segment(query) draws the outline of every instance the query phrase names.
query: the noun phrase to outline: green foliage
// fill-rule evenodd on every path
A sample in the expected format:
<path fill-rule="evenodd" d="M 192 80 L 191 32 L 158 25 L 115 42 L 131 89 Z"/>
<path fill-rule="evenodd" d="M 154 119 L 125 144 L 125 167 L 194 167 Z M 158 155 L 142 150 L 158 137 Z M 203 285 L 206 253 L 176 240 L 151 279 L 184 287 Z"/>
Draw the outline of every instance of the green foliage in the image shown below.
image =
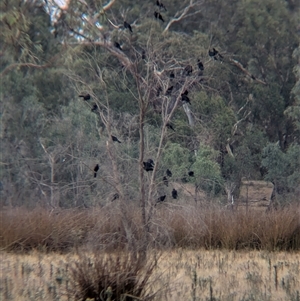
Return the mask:
<path fill-rule="evenodd" d="M 187 172 L 190 165 L 191 165 L 191 161 L 192 155 L 188 150 L 177 143 L 167 143 L 167 144 L 164 150 L 163 155 L 162 161 L 163 163 L 164 169 L 168 168 L 173 171 L 172 172 L 175 178 L 179 179 L 183 177 Z"/>
<path fill-rule="evenodd" d="M 180 100 L 170 121 L 176 131 L 168 130 L 163 144 L 162 161 L 158 163 L 158 174 L 162 174 L 166 168 L 171 168 L 175 179 L 179 180 L 191 169 L 195 169 L 195 178 L 188 179 L 212 194 L 220 192 L 224 180 L 239 181 L 244 175 L 258 180 L 263 147 L 264 151 L 263 166 L 268 168 L 268 179 L 276 182 L 281 191 L 293 191 L 297 185 L 297 164 L 300 124 L 299 98 L 299 38 L 296 32 L 299 8 L 298 4 L 281 0 L 252 0 L 236 1 L 206 0 L 189 11 L 189 16 L 174 23 L 165 31 L 166 25 L 171 18 L 179 15 L 178 10 L 186 7 L 189 1 L 166 1 L 167 11 L 162 12 L 165 24 L 153 18 L 154 3 L 118 1 L 107 11 L 101 13 L 102 1 L 88 1 L 89 9 L 81 2 L 71 1 L 68 11 L 51 20 L 44 1 L 26 1 L 21 3 L 13 1 L 2 1 L 0 18 L 1 34 L 0 88 L 3 101 L 1 105 L 1 138 L 6 137 L 1 152 L 5 167 L 0 173 L 13 183 L 22 183 L 24 189 L 32 192 L 35 186 L 42 196 L 43 187 L 57 186 L 69 202 L 80 194 L 86 198 L 97 193 L 91 188 L 91 170 L 96 161 L 102 163 L 102 175 L 106 177 L 98 189 L 102 195 L 109 195 L 112 165 L 107 159 L 106 144 L 109 135 L 104 126 L 109 125 L 112 132 L 120 137 L 123 143 L 112 148 L 121 182 L 129 195 L 135 196 L 139 185 L 136 173 L 132 172 L 138 165 L 140 134 L 139 128 L 140 104 L 144 101 L 147 107 L 144 123 L 145 158 L 155 157 L 166 112 L 160 113 L 161 103 L 169 101 L 164 95 L 167 88 L 174 84 L 173 101 L 180 96 L 180 90 L 192 79 L 192 84 L 188 87 L 194 126 L 190 126 Z M 40 146 L 40 140 L 55 159 L 55 184 L 51 183 L 49 156 Z M 214 47 L 224 56 L 216 60 L 208 56 L 208 50 Z M 193 74 L 190 78 L 182 76 L 184 67 L 188 64 L 193 65 Z M 115 41 L 121 42 L 124 51 L 120 54 L 108 44 Z M 124 19 L 134 25 L 132 34 L 122 27 Z M 197 58 L 204 63 L 203 75 L 198 75 Z M 77 96 L 84 92 L 91 94 L 91 100 L 86 102 Z M 133 63 L 130 68 L 121 60 L 122 55 Z M 91 107 L 96 104 L 102 109 L 92 114 Z M 159 86 L 163 91 L 159 98 L 155 95 Z M 170 70 L 175 71 L 175 79 L 169 79 Z M 92 12 L 101 12 L 93 21 Z M 102 30 L 97 29 L 96 22 L 101 22 Z M 140 59 L 143 49 L 147 58 Z M 233 60 L 240 63 L 242 68 L 237 67 Z M 228 154 L 229 145 L 234 157 Z M 82 21 L 88 15 L 90 22 Z M 156 101 L 158 109 L 152 108 Z M 272 144 L 279 139 L 279 145 Z M 97 43 L 103 38 L 105 43 Z M 77 188 L 65 188 L 69 185 Z"/>
<path fill-rule="evenodd" d="M 217 154 L 214 150 L 208 147 L 201 147 L 197 153 L 196 160 L 193 164 L 191 168 L 195 174 L 195 180 L 199 188 L 213 195 L 215 195 L 219 193 L 223 184 L 223 180 L 221 175 L 220 166 L 216 163 Z"/>
<path fill-rule="evenodd" d="M 268 171 L 267 175 L 265 177 L 266 180 L 272 181 L 275 185 L 276 189 L 278 193 L 282 193 L 286 192 L 293 191 L 298 188 L 300 181 L 300 149 L 298 144 L 294 144 L 290 146 L 286 153 L 283 153 L 280 149 L 278 143 L 267 145 L 263 150 L 262 166 L 266 167 Z"/>

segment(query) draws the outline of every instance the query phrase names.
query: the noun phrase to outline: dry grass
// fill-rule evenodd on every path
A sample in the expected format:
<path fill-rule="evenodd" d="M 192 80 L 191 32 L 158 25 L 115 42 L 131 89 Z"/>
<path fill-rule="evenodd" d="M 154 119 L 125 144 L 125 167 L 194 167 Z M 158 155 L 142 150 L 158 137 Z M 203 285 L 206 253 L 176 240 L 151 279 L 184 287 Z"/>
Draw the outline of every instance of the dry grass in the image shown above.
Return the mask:
<path fill-rule="evenodd" d="M 300 301 L 300 254 L 291 252 L 241 251 L 200 250 L 192 251 L 178 249 L 168 252 L 164 252 L 158 261 L 145 288 L 149 296 L 155 293 L 155 300 L 173 301 L 184 300 L 198 301 L 202 300 L 243 301 L 251 300 Z M 88 265 L 84 266 L 92 271 L 85 271 L 91 274 L 95 269 L 95 254 L 49 254 L 34 252 L 25 255 L 2 252 L 0 270 L 0 300 L 16 300 L 20 301 L 39 300 L 51 301 L 56 300 L 84 300 L 75 297 L 78 287 L 72 269 L 83 263 Z M 109 258 L 110 254 L 99 253 L 97 257 L 100 261 Z M 152 256 L 147 262 L 150 263 L 154 260 Z M 137 300 L 147 300 L 145 297 Z M 108 286 L 103 293 L 107 292 Z"/>
<path fill-rule="evenodd" d="M 269 212 L 243 211 L 232 211 L 219 207 L 212 207 L 206 208 L 188 205 L 184 206 L 167 203 L 156 206 L 151 226 L 152 245 L 161 248 L 179 247 L 188 248 L 200 248 L 213 249 L 218 248 L 233 250 L 254 249 L 274 251 L 300 250 L 300 210 L 298 206 L 289 207 Z M 21 252 L 33 250 L 66 252 L 84 246 L 88 249 L 109 250 L 123 249 L 126 247 L 143 243 L 143 228 L 141 220 L 140 208 L 130 205 L 121 209 L 113 203 L 110 207 L 85 210 L 63 210 L 50 212 L 40 208 L 30 211 L 23 209 L 6 210 L 1 212 L 0 235 L 0 249 L 8 251 L 17 251 Z"/>

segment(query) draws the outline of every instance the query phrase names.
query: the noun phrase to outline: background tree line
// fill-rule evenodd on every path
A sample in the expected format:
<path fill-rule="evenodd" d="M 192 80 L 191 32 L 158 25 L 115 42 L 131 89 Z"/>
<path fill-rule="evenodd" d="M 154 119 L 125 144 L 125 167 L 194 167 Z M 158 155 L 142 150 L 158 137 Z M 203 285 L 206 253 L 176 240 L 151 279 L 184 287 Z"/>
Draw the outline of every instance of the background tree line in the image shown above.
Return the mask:
<path fill-rule="evenodd" d="M 103 205 L 117 198 L 128 201 L 141 201 L 145 217 L 150 216 L 154 200 L 164 195 L 171 201 L 172 184 L 186 182 L 194 184 L 196 191 L 204 191 L 208 197 L 226 201 L 229 196 L 237 193 L 241 178 L 270 180 L 275 184 L 276 194 L 286 202 L 290 200 L 287 196 L 299 197 L 300 169 L 300 88 L 299 1 L 266 0 L 224 1 L 217 0 L 185 1 L 162 1 L 166 9 L 156 5 L 155 1 L 111 1 L 105 5 L 100 1 L 72 1 L 63 9 L 49 1 L 7 1 L 1 1 L 1 59 L 0 63 L 1 91 L 1 205 L 48 205 L 54 207 L 69 207 Z M 153 171 L 145 172 L 143 164 L 151 157 L 154 161 Z M 166 169 L 173 171 L 167 187 L 163 180 Z M 95 164 L 99 164 L 98 177 L 93 177 Z M 90 94 L 88 101 L 80 98 L 80 94 Z M 115 143 L 110 136 L 117 136 L 121 143 Z M 164 21 L 154 17 L 154 12 L 159 13 Z M 132 31 L 124 26 L 124 20 L 130 24 Z M 214 47 L 219 54 L 208 55 Z M 194 176 L 189 176 L 188 171 L 194 171 Z"/>

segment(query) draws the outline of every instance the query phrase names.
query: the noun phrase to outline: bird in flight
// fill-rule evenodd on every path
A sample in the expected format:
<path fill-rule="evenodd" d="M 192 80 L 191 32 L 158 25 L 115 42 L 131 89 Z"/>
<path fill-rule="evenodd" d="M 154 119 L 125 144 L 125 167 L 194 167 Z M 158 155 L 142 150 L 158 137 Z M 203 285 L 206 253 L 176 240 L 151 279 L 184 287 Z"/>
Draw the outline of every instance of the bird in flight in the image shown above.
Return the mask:
<path fill-rule="evenodd" d="M 155 18 L 157 19 L 157 18 L 163 22 L 164 22 L 164 20 L 161 14 L 160 13 L 155 11 L 154 14 Z"/>
<path fill-rule="evenodd" d="M 94 166 L 94 178 L 98 177 L 97 176 L 97 173 L 99 169 L 99 164 L 96 164 L 95 168 Z"/>
<path fill-rule="evenodd" d="M 82 97 L 85 101 L 90 100 L 91 97 L 90 94 L 80 94 L 79 97 Z"/>
<path fill-rule="evenodd" d="M 125 29 L 129 29 L 131 33 L 132 31 L 133 33 L 131 25 L 125 21 L 124 20 L 124 25 Z"/>
<path fill-rule="evenodd" d="M 172 195 L 173 199 L 177 199 L 178 194 L 176 189 L 173 188 L 172 193 Z"/>
<path fill-rule="evenodd" d="M 111 135 L 111 137 L 114 143 L 115 142 L 121 143 L 121 141 L 115 136 Z"/>

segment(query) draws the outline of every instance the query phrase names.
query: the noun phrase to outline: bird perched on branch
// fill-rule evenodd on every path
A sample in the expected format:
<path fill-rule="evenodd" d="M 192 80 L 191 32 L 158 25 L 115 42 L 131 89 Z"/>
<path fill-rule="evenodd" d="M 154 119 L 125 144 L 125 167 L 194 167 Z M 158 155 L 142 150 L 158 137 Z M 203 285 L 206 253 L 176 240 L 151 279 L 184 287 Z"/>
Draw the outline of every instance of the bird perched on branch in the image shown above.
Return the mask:
<path fill-rule="evenodd" d="M 161 196 L 157 199 L 157 203 L 163 202 L 165 200 L 166 196 L 167 195 L 162 195 L 164 196 Z"/>
<path fill-rule="evenodd" d="M 168 168 L 166 171 L 166 175 L 169 177 L 172 177 L 172 173 Z"/>
<path fill-rule="evenodd" d="M 169 123 L 168 124 L 167 122 L 166 127 L 174 131 L 175 133 L 175 130 L 173 126 Z"/>
<path fill-rule="evenodd" d="M 197 65 L 200 71 L 204 71 L 204 66 L 202 62 L 201 63 L 200 59 L 197 60 Z"/>
<path fill-rule="evenodd" d="M 184 71 L 186 75 L 186 76 L 190 76 L 192 74 L 193 70 L 192 66 L 191 65 L 187 65 L 184 69 Z"/>
<path fill-rule="evenodd" d="M 124 20 L 124 25 L 125 29 L 129 29 L 131 33 L 132 31 L 133 33 L 131 25 L 125 21 Z"/>
<path fill-rule="evenodd" d="M 211 50 L 208 51 L 210 52 L 208 52 L 210 57 L 212 57 L 216 60 L 218 60 L 217 56 L 222 59 L 224 57 L 218 52 L 220 51 L 217 51 L 214 47 L 211 52 Z"/>
<path fill-rule="evenodd" d="M 218 53 L 218 52 L 214 47 L 213 50 L 210 50 L 210 48 L 208 53 L 210 57 L 215 57 Z"/>
<path fill-rule="evenodd" d="M 161 14 L 155 11 L 154 14 L 155 18 L 161 20 L 163 23 L 164 21 L 164 20 Z"/>
<path fill-rule="evenodd" d="M 91 97 L 90 94 L 80 94 L 79 97 L 82 97 L 85 101 L 90 100 Z"/>
<path fill-rule="evenodd" d="M 181 99 L 183 102 L 191 104 L 190 101 L 189 97 L 185 94 L 183 94 L 185 93 L 181 94 Z"/>
<path fill-rule="evenodd" d="M 154 165 L 155 165 L 153 160 L 151 158 L 146 161 L 154 167 Z"/>
<path fill-rule="evenodd" d="M 170 95 L 172 93 L 173 87 L 174 86 L 170 86 L 166 91 L 166 95 Z"/>
<path fill-rule="evenodd" d="M 165 184 L 168 188 L 168 180 L 166 176 L 164 176 L 163 178 L 164 186 Z"/>
<path fill-rule="evenodd" d="M 111 135 L 111 137 L 114 143 L 115 142 L 121 143 L 121 141 L 115 136 Z"/>
<path fill-rule="evenodd" d="M 153 171 L 153 167 L 150 163 L 146 162 L 143 162 L 143 169 L 148 172 L 149 171 Z"/>
<path fill-rule="evenodd" d="M 172 195 L 173 199 L 177 199 L 178 194 L 176 189 L 173 188 L 172 193 Z"/>
<path fill-rule="evenodd" d="M 115 41 L 114 44 L 115 47 L 122 51 L 124 50 L 122 49 L 120 44 L 119 43 Z"/>
<path fill-rule="evenodd" d="M 91 110 L 91 112 L 95 112 L 99 109 L 98 108 L 97 104 L 94 104 Z"/>
<path fill-rule="evenodd" d="M 160 9 L 164 9 L 166 12 L 167 10 L 165 6 L 161 1 L 157 0 L 156 3 L 156 4 Z"/>
<path fill-rule="evenodd" d="M 189 171 L 188 174 L 190 177 L 194 177 L 194 172 L 193 171 Z"/>
<path fill-rule="evenodd" d="M 146 54 L 145 50 L 142 50 L 142 57 L 141 55 L 142 59 L 146 59 Z"/>
<path fill-rule="evenodd" d="M 113 199 L 110 201 L 113 202 L 115 200 L 119 198 L 119 194 L 117 193 L 116 192 L 113 196 Z"/>
<path fill-rule="evenodd" d="M 94 166 L 94 178 L 98 177 L 97 176 L 97 173 L 99 169 L 99 164 L 96 164 L 95 168 Z"/>
<path fill-rule="evenodd" d="M 143 165 L 144 170 L 148 171 L 146 172 L 150 171 L 153 171 L 154 165 L 155 165 L 153 160 L 152 159 L 148 159 L 147 162 L 143 162 L 144 167 Z"/>

